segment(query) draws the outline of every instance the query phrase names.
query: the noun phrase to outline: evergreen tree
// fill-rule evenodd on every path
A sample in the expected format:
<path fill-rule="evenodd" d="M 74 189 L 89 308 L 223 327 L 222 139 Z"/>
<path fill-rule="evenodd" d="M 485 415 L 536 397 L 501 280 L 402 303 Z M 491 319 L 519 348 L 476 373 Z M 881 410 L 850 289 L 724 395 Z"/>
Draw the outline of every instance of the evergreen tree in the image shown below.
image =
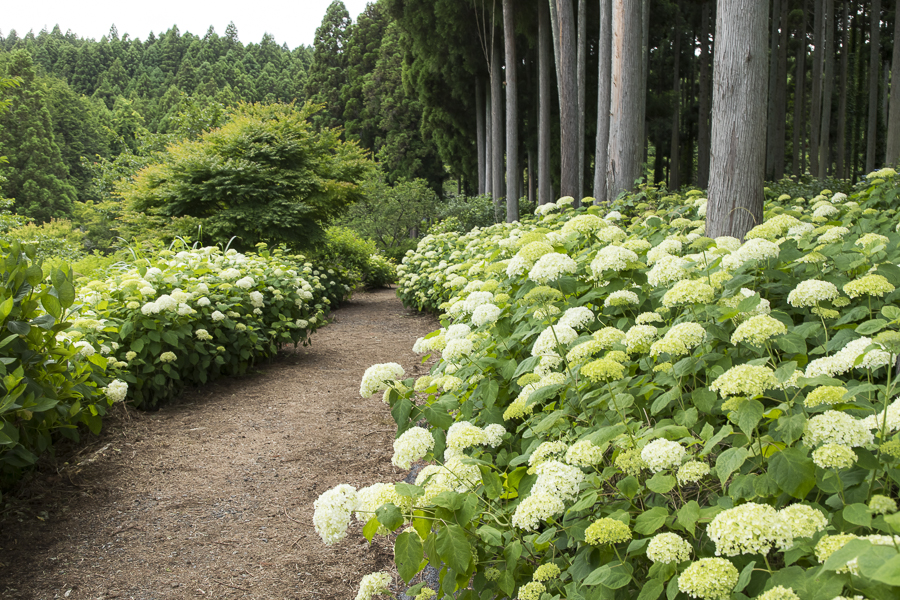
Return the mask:
<path fill-rule="evenodd" d="M 9 110 L 0 116 L 0 146 L 7 154 L 8 164 L 0 166 L 0 176 L 7 178 L 0 189 L 4 197 L 15 198 L 19 212 L 41 222 L 66 216 L 70 211 L 77 194 L 75 189 L 68 181 L 68 172 L 55 139 L 52 122 L 41 87 L 36 81 L 34 65 L 31 56 L 22 49 L 11 54 L 6 70 L 7 76 L 21 78 L 21 87 L 7 89 L 5 98 L 11 101 Z"/>
<path fill-rule="evenodd" d="M 329 6 L 321 24 L 316 33 L 314 46 L 313 63 L 308 72 L 306 87 L 306 97 L 313 102 L 325 105 L 325 109 L 315 116 L 315 124 L 326 127 L 336 127 L 343 124 L 344 107 L 340 97 L 347 80 L 347 58 L 346 51 L 351 20 L 348 11 L 341 0 L 334 0 Z"/>
<path fill-rule="evenodd" d="M 349 139 L 357 139 L 364 148 L 375 151 L 375 139 L 378 134 L 378 116 L 369 111 L 369 102 L 365 88 L 372 85 L 372 76 L 381 55 L 382 40 L 390 19 L 382 2 L 369 3 L 364 12 L 359 15 L 357 23 L 351 27 L 347 47 L 347 81 L 341 92 L 341 100 L 344 106 L 343 118 L 345 131 Z M 394 48 L 394 52 L 399 52 L 399 48 Z"/>

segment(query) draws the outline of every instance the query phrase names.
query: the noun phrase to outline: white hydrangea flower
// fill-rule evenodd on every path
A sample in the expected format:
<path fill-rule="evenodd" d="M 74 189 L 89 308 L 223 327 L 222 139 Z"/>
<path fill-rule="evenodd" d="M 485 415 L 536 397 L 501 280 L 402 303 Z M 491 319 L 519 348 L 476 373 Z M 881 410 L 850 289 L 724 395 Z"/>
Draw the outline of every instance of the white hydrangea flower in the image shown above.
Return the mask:
<path fill-rule="evenodd" d="M 833 300 L 839 296 L 839 292 L 836 286 L 829 282 L 814 279 L 804 281 L 797 285 L 789 294 L 787 299 L 789 304 L 795 307 L 812 307 L 817 306 L 819 302 Z"/>
<path fill-rule="evenodd" d="M 433 449 L 435 443 L 433 435 L 426 429 L 419 427 L 412 427 L 395 440 L 393 444 L 394 452 L 392 459 L 392 464 L 402 469 L 409 469 L 412 462 L 420 459 Z"/>
<path fill-rule="evenodd" d="M 581 483 L 585 477 L 581 469 L 573 466 L 567 465 L 557 460 L 551 460 L 538 464 L 534 469 L 538 477 L 530 493 L 535 494 L 547 493 L 554 495 L 564 501 L 572 501 L 576 498 Z"/>
<path fill-rule="evenodd" d="M 124 400 L 127 394 L 128 384 L 118 379 L 113 379 L 103 390 L 109 399 L 114 402 L 119 402 Z"/>
<path fill-rule="evenodd" d="M 595 445 L 589 440 L 583 439 L 572 445 L 565 454 L 565 461 L 572 465 L 582 467 L 590 467 L 601 463 L 603 458 L 603 450 L 599 447 Z"/>
<path fill-rule="evenodd" d="M 346 537 L 352 514 L 358 507 L 358 501 L 356 489 L 350 485 L 342 484 L 321 494 L 314 504 L 314 511 L 313 522 L 315 530 L 320 536 L 326 545 L 331 545 Z"/>
<path fill-rule="evenodd" d="M 389 585 L 392 579 L 389 573 L 383 572 L 377 572 L 364 576 L 361 582 L 360 587 L 355 600 L 370 600 L 375 596 L 389 593 Z"/>
<path fill-rule="evenodd" d="M 626 306 L 639 304 L 640 300 L 637 294 L 629 290 L 620 290 L 611 293 L 604 302 L 604 307 L 617 306 Z"/>
<path fill-rule="evenodd" d="M 483 431 L 486 437 L 485 445 L 495 448 L 501 444 L 503 436 L 506 434 L 506 430 L 501 424 L 490 424 L 483 428 Z"/>
<path fill-rule="evenodd" d="M 558 456 L 566 452 L 568 448 L 567 443 L 560 441 L 548 441 L 540 444 L 532 453 L 528 461 L 529 466 L 535 466 L 554 458 L 558 458 Z"/>
<path fill-rule="evenodd" d="M 471 339 L 463 338 L 458 339 L 452 339 L 448 341 L 442 353 L 442 357 L 445 361 L 457 363 L 471 356 L 474 350 L 474 345 Z"/>
<path fill-rule="evenodd" d="M 554 252 L 541 256 L 529 271 L 528 276 L 529 279 L 539 284 L 545 284 L 558 279 L 565 274 L 574 273 L 577 268 L 577 262 L 567 255 Z"/>
<path fill-rule="evenodd" d="M 177 357 L 175 353 L 170 351 L 162 353 L 159 358 L 160 362 L 167 363 L 175 361 Z"/>
<path fill-rule="evenodd" d="M 631 250 L 620 246 L 611 245 L 605 247 L 600 250 L 590 264 L 591 272 L 595 279 L 600 279 L 604 271 L 609 271 L 618 272 L 626 269 L 630 263 L 634 263 L 638 262 L 639 258 L 637 254 Z"/>
<path fill-rule="evenodd" d="M 816 533 L 825 529 L 828 524 L 827 517 L 820 511 L 810 506 L 802 504 L 793 504 L 780 510 L 779 513 L 791 528 L 793 538 L 803 538 L 812 537 Z"/>
<path fill-rule="evenodd" d="M 717 514 L 707 528 L 707 533 L 716 546 L 716 555 L 734 556 L 744 554 L 766 554 L 775 547 L 785 551 L 793 546 L 793 539 L 791 526 L 784 515 L 767 505 L 749 502 Z"/>
<path fill-rule="evenodd" d="M 513 526 L 528 531 L 534 531 L 539 527 L 541 522 L 564 512 L 565 506 L 562 500 L 556 495 L 547 492 L 535 493 L 533 489 L 531 494 L 519 503 L 512 517 L 511 521 Z"/>
<path fill-rule="evenodd" d="M 677 534 L 668 532 L 655 535 L 648 544 L 647 549 L 647 556 L 653 563 L 680 563 L 689 559 L 692 551 L 691 545 Z"/>
<path fill-rule="evenodd" d="M 739 573 L 736 567 L 727 559 L 717 558 L 701 558 L 689 566 L 678 578 L 678 589 L 693 598 L 700 598 L 704 600 L 726 600 L 731 597 L 732 592 L 738 581 Z"/>
<path fill-rule="evenodd" d="M 400 379 L 405 375 L 405 371 L 401 365 L 392 362 L 390 363 L 377 364 L 370 367 L 365 371 L 360 388 L 360 396 L 364 398 L 369 398 L 377 392 L 385 390 L 388 386 L 387 381 L 396 381 Z"/>
<path fill-rule="evenodd" d="M 576 330 L 583 328 L 595 319 L 595 315 L 589 308 L 581 306 L 582 307 L 574 307 L 567 309 L 558 322 L 559 325 L 569 327 Z"/>
<path fill-rule="evenodd" d="M 472 424 L 468 421 L 459 421 L 451 425 L 446 434 L 446 442 L 447 448 L 459 450 L 474 446 L 486 444 L 488 440 L 484 430 Z"/>
<path fill-rule="evenodd" d="M 873 435 L 864 422 L 840 411 L 828 410 L 822 414 L 813 416 L 807 423 L 803 439 L 804 444 L 811 448 L 824 444 L 835 444 L 853 447 L 868 446 L 874 442 Z"/>
<path fill-rule="evenodd" d="M 557 349 L 557 340 L 563 348 L 578 338 L 578 334 L 573 328 L 562 325 L 558 325 L 545 328 L 538 337 L 532 348 L 531 356 L 558 356 Z"/>
<path fill-rule="evenodd" d="M 646 464 L 649 469 L 655 473 L 668 469 L 674 468 L 680 465 L 686 453 L 684 447 L 679 443 L 660 438 L 652 441 L 645 446 L 641 451 L 641 458 Z"/>

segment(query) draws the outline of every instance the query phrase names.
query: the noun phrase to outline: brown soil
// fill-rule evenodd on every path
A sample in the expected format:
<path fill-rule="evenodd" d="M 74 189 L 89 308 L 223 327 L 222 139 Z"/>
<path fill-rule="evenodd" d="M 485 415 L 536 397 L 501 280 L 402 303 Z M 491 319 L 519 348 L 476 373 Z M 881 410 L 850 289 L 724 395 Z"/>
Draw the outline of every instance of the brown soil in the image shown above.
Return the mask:
<path fill-rule="evenodd" d="M 325 546 L 312 527 L 313 503 L 322 492 L 342 482 L 360 487 L 381 481 L 399 481 L 407 474 L 390 465 L 395 425 L 380 395 L 364 401 L 358 392 L 363 371 L 374 363 L 399 362 L 411 377 L 426 373 L 426 368 L 411 351 L 414 340 L 438 326 L 433 319 L 404 309 L 391 290 L 360 292 L 333 315 L 334 321 L 314 335 L 311 347 L 289 348 L 253 375 L 187 391 L 179 402 L 154 413 L 121 412 L 109 422 L 103 435 L 89 441 L 55 470 L 45 469 L 8 497 L 0 522 L 0 597 L 8 600 L 61 598 L 154 600 L 184 598 L 275 599 L 353 599 L 362 575 L 392 566 L 391 542 L 379 537 L 370 546 L 361 535 L 361 525 L 354 524 L 347 538 L 334 546 Z"/>

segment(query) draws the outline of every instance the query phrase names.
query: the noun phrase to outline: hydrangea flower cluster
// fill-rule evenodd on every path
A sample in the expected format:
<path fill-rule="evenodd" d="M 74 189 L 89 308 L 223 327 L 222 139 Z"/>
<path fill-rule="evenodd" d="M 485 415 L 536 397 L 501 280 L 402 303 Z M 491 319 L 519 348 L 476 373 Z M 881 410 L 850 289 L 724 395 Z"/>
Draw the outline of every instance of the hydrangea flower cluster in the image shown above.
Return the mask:
<path fill-rule="evenodd" d="M 742 364 L 733 367 L 718 377 L 710 384 L 709 389 L 717 392 L 724 398 L 731 396 L 745 396 L 752 397 L 761 395 L 767 390 L 776 387 L 777 383 L 772 370 L 767 367 Z"/>
<path fill-rule="evenodd" d="M 358 501 L 356 489 L 351 485 L 341 484 L 323 493 L 314 503 L 314 511 L 313 522 L 315 530 L 326 545 L 331 545 L 346 537 L 352 514 L 358 507 Z"/>
<path fill-rule="evenodd" d="M 793 536 L 791 526 L 783 515 L 770 506 L 749 502 L 717 514 L 707 528 L 707 533 L 716 546 L 716 555 L 734 556 L 744 554 L 766 554 L 774 548 L 789 549 L 793 544 Z"/>
<path fill-rule="evenodd" d="M 780 321 L 767 315 L 760 315 L 751 317 L 739 325 L 736 329 L 731 338 L 731 343 L 736 345 L 741 342 L 745 342 L 757 346 L 763 346 L 767 340 L 779 335 L 787 333 L 787 327 Z"/>
<path fill-rule="evenodd" d="M 628 541 L 632 539 L 632 534 L 630 528 L 624 522 L 608 517 L 604 517 L 593 522 L 585 531 L 585 539 L 587 543 L 593 545 L 614 544 Z"/>
<path fill-rule="evenodd" d="M 789 294 L 787 299 L 788 303 L 795 307 L 813 307 L 822 302 L 833 300 L 839 297 L 839 292 L 836 286 L 830 282 L 813 279 L 804 281 L 797 285 Z"/>
<path fill-rule="evenodd" d="M 678 578 L 678 586 L 679 590 L 693 598 L 700 598 L 704 600 L 727 600 L 730 596 L 738 581 L 739 575 L 737 568 L 727 559 L 719 558 L 702 558 L 689 566 Z"/>
<path fill-rule="evenodd" d="M 577 268 L 577 264 L 575 260 L 564 254 L 553 252 L 541 256 L 530 270 L 528 274 L 529 279 L 539 284 L 544 284 L 559 279 L 562 275 L 574 273 Z"/>
<path fill-rule="evenodd" d="M 660 438 L 652 441 L 642 448 L 640 456 L 642 460 L 653 473 L 675 468 L 680 465 L 686 454 L 684 447 L 679 443 Z"/>
<path fill-rule="evenodd" d="M 852 447 L 866 446 L 874 442 L 873 435 L 864 422 L 840 411 L 829 410 L 822 414 L 814 416 L 809 419 L 803 437 L 803 443 L 810 447 L 814 447 L 825 444 L 834 444 Z"/>
<path fill-rule="evenodd" d="M 692 548 L 690 544 L 678 535 L 670 532 L 666 532 L 655 535 L 648 544 L 647 549 L 647 556 L 652 562 L 656 563 L 675 564 L 683 562 L 689 559 L 692 552 Z"/>
<path fill-rule="evenodd" d="M 420 427 L 412 427 L 395 440 L 393 444 L 394 453 L 392 459 L 392 464 L 402 469 L 410 469 L 411 463 L 422 458 L 434 448 L 434 436 L 427 430 Z"/>
<path fill-rule="evenodd" d="M 360 388 L 360 396 L 364 398 L 369 398 L 379 391 L 385 390 L 390 386 L 389 382 L 395 382 L 401 379 L 405 375 L 405 371 L 402 366 L 397 363 L 384 363 L 374 365 L 370 367 L 365 371 Z"/>

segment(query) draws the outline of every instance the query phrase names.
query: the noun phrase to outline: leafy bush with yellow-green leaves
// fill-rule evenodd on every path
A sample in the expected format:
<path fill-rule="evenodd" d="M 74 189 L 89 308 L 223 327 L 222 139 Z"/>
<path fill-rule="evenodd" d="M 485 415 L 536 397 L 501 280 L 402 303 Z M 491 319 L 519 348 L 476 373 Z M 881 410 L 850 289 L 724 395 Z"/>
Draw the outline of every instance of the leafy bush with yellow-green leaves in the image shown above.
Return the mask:
<path fill-rule="evenodd" d="M 409 380 L 398 363 L 374 365 L 364 375 L 360 392 L 364 398 L 381 392 L 398 426 L 393 462 L 401 469 L 425 460 L 414 483 L 381 483 L 358 490 L 346 484 L 327 491 L 315 504 L 314 526 L 327 544 L 341 541 L 354 514 L 367 538 L 398 531 L 393 552 L 398 573 L 408 583 L 429 563 L 441 570 L 439 590 L 417 583 L 406 594 L 442 598 L 745 600 L 895 599 L 900 595 L 900 404 L 895 367 L 900 351 L 900 236 L 897 232 L 897 174 L 884 168 L 847 195 L 826 190 L 807 200 L 782 196 L 765 204 L 765 220 L 741 239 L 704 237 L 706 200 L 699 191 L 659 198 L 645 190 L 608 207 L 571 208 L 571 197 L 538 208 L 535 216 L 470 232 L 426 236 L 400 267 L 399 294 L 408 305 L 440 312 L 442 328 L 416 342 L 414 351 L 442 356 L 429 375 Z M 388 574 L 374 573 L 361 582 L 362 598 L 386 591 Z"/>

